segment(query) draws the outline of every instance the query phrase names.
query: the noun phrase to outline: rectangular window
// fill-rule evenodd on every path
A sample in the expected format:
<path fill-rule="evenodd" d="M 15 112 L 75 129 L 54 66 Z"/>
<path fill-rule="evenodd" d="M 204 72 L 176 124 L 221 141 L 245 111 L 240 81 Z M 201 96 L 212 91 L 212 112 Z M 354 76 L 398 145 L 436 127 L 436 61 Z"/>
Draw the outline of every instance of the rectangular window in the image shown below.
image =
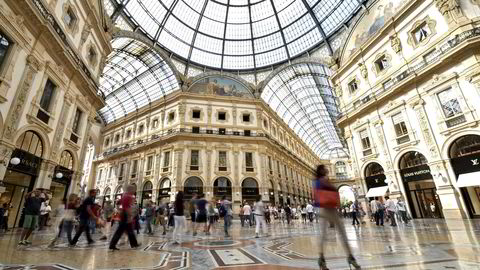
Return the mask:
<path fill-rule="evenodd" d="M 170 112 L 168 115 L 168 121 L 170 122 L 174 121 L 175 115 L 175 113 L 174 112 Z"/>
<path fill-rule="evenodd" d="M 120 139 L 120 135 L 118 134 L 116 134 L 114 138 L 115 143 L 119 143 Z"/>
<path fill-rule="evenodd" d="M 102 177 L 103 171 L 103 169 L 100 169 L 98 174 L 97 177 L 97 181 L 100 181 Z"/>
<path fill-rule="evenodd" d="M 219 112 L 218 115 L 218 120 L 226 120 L 226 113 L 224 112 Z"/>
<path fill-rule="evenodd" d="M 219 134 L 221 135 L 225 135 L 226 133 L 226 129 L 224 128 L 219 128 Z"/>
<path fill-rule="evenodd" d="M 125 170 L 125 163 L 121 163 L 120 165 L 118 179 L 120 181 L 124 180 L 123 179 L 124 174 Z"/>
<path fill-rule="evenodd" d="M 64 15 L 64 21 L 66 25 L 70 28 L 74 28 L 73 27 L 77 19 L 76 16 L 71 8 L 69 7 L 66 11 Z"/>
<path fill-rule="evenodd" d="M 11 41 L 1 32 L 0 33 L 0 68 L 1 68 L 6 57 L 9 49 L 12 45 Z"/>
<path fill-rule="evenodd" d="M 360 132 L 360 136 L 362 145 L 363 153 L 364 156 L 368 156 L 368 155 L 372 154 L 371 146 L 367 130 L 365 129 Z"/>
<path fill-rule="evenodd" d="M 243 118 L 242 116 L 243 119 L 243 122 L 250 122 L 250 114 L 243 114 Z"/>
<path fill-rule="evenodd" d="M 225 151 L 219 151 L 218 154 L 218 161 L 219 171 L 227 171 L 227 152 Z"/>
<path fill-rule="evenodd" d="M 151 172 L 153 168 L 153 156 L 148 156 L 147 159 L 146 169 L 146 173 L 144 174 L 148 175 L 151 175 Z"/>
<path fill-rule="evenodd" d="M 253 164 L 253 153 L 249 152 L 247 152 L 245 153 L 245 157 L 246 171 L 248 172 L 252 172 L 254 171 Z"/>
<path fill-rule="evenodd" d="M 190 170 L 198 170 L 199 168 L 199 150 L 191 150 L 191 155 Z"/>
<path fill-rule="evenodd" d="M 109 169 L 108 176 L 109 180 L 112 176 L 113 172 L 113 167 L 110 167 Z"/>
<path fill-rule="evenodd" d="M 138 134 L 142 134 L 144 130 L 144 125 L 142 124 L 140 124 L 138 128 Z"/>
<path fill-rule="evenodd" d="M 192 127 L 192 133 L 200 133 L 200 127 Z"/>
<path fill-rule="evenodd" d="M 244 136 L 251 136 L 251 131 L 249 130 L 244 130 Z"/>
<path fill-rule="evenodd" d="M 200 119 L 201 114 L 200 110 L 193 110 L 192 114 L 192 118 L 195 119 Z"/>
<path fill-rule="evenodd" d="M 152 128 L 157 128 L 158 127 L 158 123 L 159 123 L 158 119 L 154 119 L 152 122 Z"/>
<path fill-rule="evenodd" d="M 414 34 L 415 39 L 416 43 L 419 43 L 426 39 L 430 34 L 430 30 L 428 27 L 426 22 L 423 22 L 420 26 L 415 29 L 413 34 Z"/>
<path fill-rule="evenodd" d="M 72 128 L 72 131 L 77 134 L 79 133 L 79 129 L 81 117 L 83 113 L 78 107 L 75 113 L 74 120 Z"/>
<path fill-rule="evenodd" d="M 392 119 L 396 135 L 397 144 L 402 144 L 407 142 L 410 141 L 409 135 L 408 134 L 408 130 L 406 126 L 406 124 L 403 118 L 403 114 L 402 113 L 398 113 L 394 115 L 393 114 Z"/>
<path fill-rule="evenodd" d="M 272 160 L 270 156 L 268 156 L 268 163 L 270 174 L 274 173 L 273 172 L 272 164 Z"/>
<path fill-rule="evenodd" d="M 45 85 L 43 93 L 40 100 L 40 106 L 43 110 L 48 112 L 50 108 L 50 104 L 51 104 L 56 86 L 50 79 L 47 79 L 46 85 Z"/>
<path fill-rule="evenodd" d="M 163 168 L 164 166 L 163 172 L 168 171 L 168 168 L 170 164 L 170 153 L 169 151 L 164 153 Z"/>
<path fill-rule="evenodd" d="M 126 138 L 129 139 L 130 139 L 131 135 L 131 130 L 129 130 L 131 129 L 127 130 L 126 134 Z"/>
<path fill-rule="evenodd" d="M 131 178 L 135 178 L 137 176 L 138 164 L 138 160 L 133 160 L 132 163 L 131 174 Z"/>
<path fill-rule="evenodd" d="M 379 58 L 379 59 L 375 61 L 375 65 L 377 69 L 378 72 L 380 72 L 386 69 L 389 65 L 388 61 L 385 56 L 386 55 L 384 55 Z"/>
<path fill-rule="evenodd" d="M 441 107 L 443 113 L 446 119 L 447 117 L 446 123 L 449 128 L 465 122 L 466 122 L 465 116 L 463 115 L 461 107 L 459 102 L 453 90 L 449 88 L 437 94 Z"/>
<path fill-rule="evenodd" d="M 280 163 L 277 159 L 277 172 L 279 177 L 281 177 L 281 170 Z"/>
<path fill-rule="evenodd" d="M 287 179 L 288 179 L 287 170 L 287 165 L 284 165 L 284 172 Z"/>
<path fill-rule="evenodd" d="M 348 86 L 350 93 L 353 93 L 358 90 L 358 85 L 356 80 L 352 80 L 348 85 Z"/>

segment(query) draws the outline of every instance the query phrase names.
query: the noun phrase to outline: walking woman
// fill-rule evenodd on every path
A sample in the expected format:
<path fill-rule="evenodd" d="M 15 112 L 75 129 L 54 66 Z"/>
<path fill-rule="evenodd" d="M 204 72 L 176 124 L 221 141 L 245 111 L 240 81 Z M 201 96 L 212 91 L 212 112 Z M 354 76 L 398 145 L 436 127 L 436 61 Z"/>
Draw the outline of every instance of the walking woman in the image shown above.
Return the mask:
<path fill-rule="evenodd" d="M 328 171 L 325 165 L 318 165 L 316 171 L 316 179 L 313 180 L 313 188 L 315 203 L 321 208 L 323 208 L 323 216 L 324 218 L 321 223 L 321 237 L 319 247 L 319 256 L 318 263 L 321 270 L 328 270 L 323 252 L 324 250 L 324 244 L 327 236 L 326 232 L 329 221 L 334 224 L 340 234 L 343 246 L 348 256 L 347 260 L 349 265 L 354 267 L 354 269 L 361 269 L 360 265 L 356 261 L 352 254 L 351 249 L 346 234 L 343 222 L 339 218 L 335 208 L 339 206 L 339 195 L 337 190 L 328 180 Z"/>
<path fill-rule="evenodd" d="M 176 198 L 174 204 L 174 229 L 172 237 L 174 244 L 180 244 L 182 239 L 181 240 L 182 233 L 184 233 L 186 226 L 186 220 L 184 214 L 184 195 L 183 191 L 179 191 L 176 196 Z"/>

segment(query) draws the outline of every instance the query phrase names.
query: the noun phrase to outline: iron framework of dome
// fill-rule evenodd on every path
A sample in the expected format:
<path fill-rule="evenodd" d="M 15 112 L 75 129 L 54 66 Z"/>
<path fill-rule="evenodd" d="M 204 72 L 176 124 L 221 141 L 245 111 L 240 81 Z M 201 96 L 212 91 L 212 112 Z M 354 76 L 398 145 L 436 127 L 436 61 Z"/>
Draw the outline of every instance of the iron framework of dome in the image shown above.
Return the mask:
<path fill-rule="evenodd" d="M 108 14 L 121 21 L 116 24 L 128 24 L 132 30 L 142 32 L 149 38 L 187 63 L 217 69 L 241 71 L 261 69 L 285 62 L 316 48 L 324 43 L 332 55 L 329 38 L 345 25 L 361 7 L 366 0 L 104 0 Z"/>

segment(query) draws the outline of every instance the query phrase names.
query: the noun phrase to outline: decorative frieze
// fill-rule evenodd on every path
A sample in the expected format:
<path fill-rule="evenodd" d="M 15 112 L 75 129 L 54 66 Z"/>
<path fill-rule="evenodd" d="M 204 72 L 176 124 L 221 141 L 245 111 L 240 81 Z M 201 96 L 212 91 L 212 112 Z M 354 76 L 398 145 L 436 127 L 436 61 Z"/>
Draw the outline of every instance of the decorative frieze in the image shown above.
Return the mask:
<path fill-rule="evenodd" d="M 460 4 L 460 0 L 434 0 L 435 3 L 437 8 L 444 17 L 448 24 L 450 25 L 454 24 L 459 23 L 466 20 L 466 18 L 461 8 Z"/>
<path fill-rule="evenodd" d="M 421 98 L 418 101 L 412 104 L 412 106 L 416 114 L 425 143 L 427 146 L 429 150 L 430 155 L 433 159 L 437 159 L 439 155 L 438 150 L 433 137 L 432 133 L 430 129 L 428 120 L 425 111 L 423 104 L 424 106 L 424 102 Z"/>

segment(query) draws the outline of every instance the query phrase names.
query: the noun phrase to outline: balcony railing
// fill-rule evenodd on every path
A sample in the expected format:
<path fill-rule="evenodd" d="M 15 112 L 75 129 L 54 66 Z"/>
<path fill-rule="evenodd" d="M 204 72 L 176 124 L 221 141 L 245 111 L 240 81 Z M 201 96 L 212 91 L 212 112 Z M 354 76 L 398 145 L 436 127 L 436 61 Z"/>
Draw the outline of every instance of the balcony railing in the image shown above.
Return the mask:
<path fill-rule="evenodd" d="M 210 135 L 233 136 L 240 136 L 257 137 L 265 138 L 273 142 L 276 146 L 280 148 L 284 151 L 290 154 L 300 163 L 305 164 L 305 161 L 298 158 L 296 154 L 280 144 L 280 142 L 267 134 L 260 132 L 253 131 L 249 130 L 249 135 L 245 135 L 244 132 L 236 131 L 226 131 L 222 129 L 213 130 L 209 129 L 202 129 L 197 133 L 193 133 L 192 129 L 186 128 L 179 128 L 175 129 L 170 129 L 165 131 L 161 131 L 147 139 L 140 139 L 135 142 L 127 143 L 108 150 L 102 153 L 95 156 L 95 160 L 96 160 L 137 148 L 154 142 L 161 141 L 167 137 L 171 137 L 176 135 L 195 134 L 193 135 L 201 134 Z"/>
<path fill-rule="evenodd" d="M 448 53 L 460 45 L 465 41 L 472 38 L 480 36 L 480 28 L 475 28 L 461 33 L 446 41 L 432 52 L 428 54 L 428 57 L 422 57 L 417 64 L 411 66 L 406 70 L 400 71 L 394 74 L 384 82 L 381 88 L 371 92 L 369 90 L 367 95 L 363 95 L 342 108 L 342 113 L 338 117 L 339 120 L 345 115 L 353 112 L 375 98 L 382 95 L 389 90 L 402 83 L 408 78 L 413 77 L 433 64 L 438 62 Z"/>

